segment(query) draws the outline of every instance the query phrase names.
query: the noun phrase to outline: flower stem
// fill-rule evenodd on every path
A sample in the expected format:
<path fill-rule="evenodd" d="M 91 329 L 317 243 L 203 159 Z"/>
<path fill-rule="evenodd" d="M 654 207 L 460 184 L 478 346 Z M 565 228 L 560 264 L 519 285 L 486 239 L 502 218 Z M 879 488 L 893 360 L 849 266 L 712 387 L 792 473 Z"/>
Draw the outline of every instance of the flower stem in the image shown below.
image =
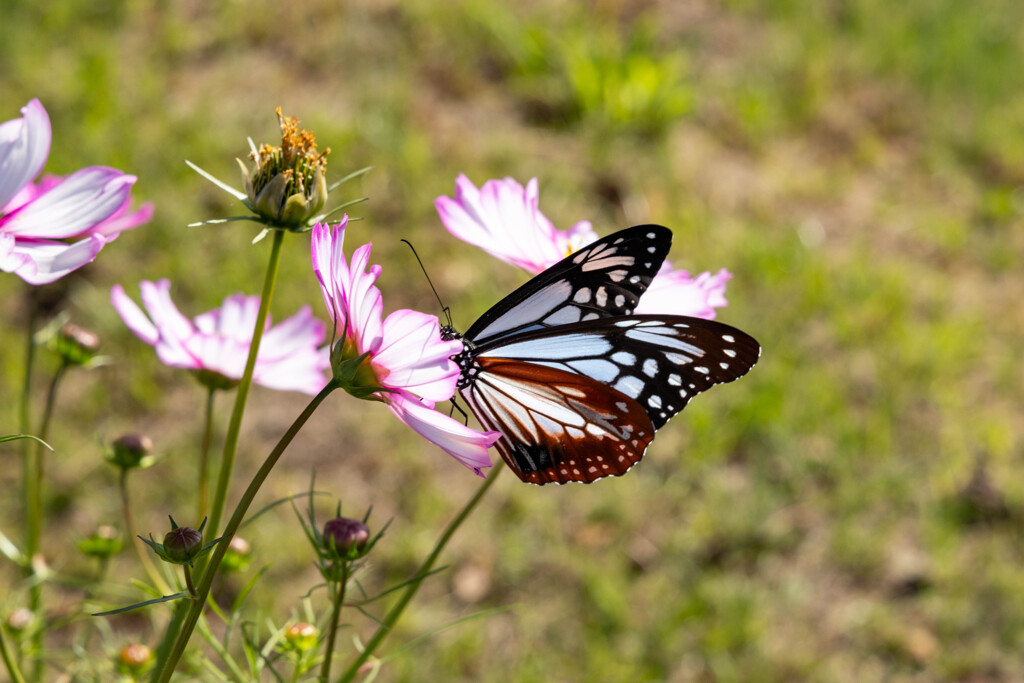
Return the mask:
<path fill-rule="evenodd" d="M 124 518 L 125 528 L 130 537 L 144 570 L 158 590 L 164 595 L 170 594 L 172 590 L 164 580 L 153 563 L 149 554 L 149 550 L 138 535 L 134 524 L 127 484 L 127 480 L 129 469 L 122 468 L 119 482 L 122 501 L 122 510 Z"/>
<path fill-rule="evenodd" d="M 202 575 L 202 579 L 196 591 L 196 598 L 189 606 L 188 611 L 166 660 L 154 669 L 152 681 L 163 683 L 169 681 L 182 655 L 206 603 L 216 572 L 228 549 L 232 538 L 241 524 L 258 491 L 288 446 L 305 423 L 324 399 L 338 386 L 332 379 L 311 401 L 290 427 L 266 459 L 250 483 L 236 507 Z M 169 630 L 166 637 L 173 637 L 173 632 Z"/>
<path fill-rule="evenodd" d="M 347 561 L 341 561 L 342 572 L 332 608 L 331 622 L 319 680 L 323 683 L 329 683 L 329 678 L 337 632 L 347 584 L 349 567 Z"/>
<path fill-rule="evenodd" d="M 25 683 L 25 679 L 17 665 L 13 653 L 10 648 L 4 629 L 0 627 L 0 655 L 10 676 L 12 683 Z"/>
<path fill-rule="evenodd" d="M 257 356 L 277 278 L 284 235 L 284 230 L 273 230 L 274 236 L 255 328 L 244 373 L 237 389 L 236 398 L 227 433 L 208 530 L 211 537 L 216 537 L 223 512 L 241 428 L 241 424 L 251 383 Z"/>
<path fill-rule="evenodd" d="M 405 589 L 399 601 L 393 606 L 361 653 L 340 678 L 338 683 L 346 683 L 353 680 L 362 665 L 373 653 L 383 640 L 392 630 L 408 604 L 415 595 L 425 577 L 429 574 L 447 543 L 493 484 L 503 465 L 500 460 L 493 468 L 489 475 L 474 495 L 450 523 L 436 543 L 434 548 Z"/>
<path fill-rule="evenodd" d="M 40 548 L 44 508 L 43 497 L 44 465 L 44 453 L 42 443 L 32 442 L 30 463 L 28 463 L 31 474 L 26 497 L 27 507 L 27 533 L 25 553 L 28 563 L 26 570 L 30 577 L 34 572 L 35 560 Z M 68 367 L 67 362 L 62 362 L 56 371 L 50 384 L 38 436 L 41 440 L 46 441 L 55 403 L 59 383 Z M 43 667 L 42 652 L 44 629 L 38 628 L 32 635 L 32 648 L 34 660 L 32 675 L 33 680 L 38 681 L 42 679 Z M 39 624 L 45 624 L 42 603 L 42 582 L 34 582 L 30 589 L 30 608 Z"/>
<path fill-rule="evenodd" d="M 198 489 L 198 513 L 196 517 L 197 523 L 205 518 L 208 501 L 208 487 L 209 453 L 212 440 L 213 424 L 213 412 L 216 389 L 211 387 L 208 392 L 205 410 L 205 428 L 200 453 Z"/>

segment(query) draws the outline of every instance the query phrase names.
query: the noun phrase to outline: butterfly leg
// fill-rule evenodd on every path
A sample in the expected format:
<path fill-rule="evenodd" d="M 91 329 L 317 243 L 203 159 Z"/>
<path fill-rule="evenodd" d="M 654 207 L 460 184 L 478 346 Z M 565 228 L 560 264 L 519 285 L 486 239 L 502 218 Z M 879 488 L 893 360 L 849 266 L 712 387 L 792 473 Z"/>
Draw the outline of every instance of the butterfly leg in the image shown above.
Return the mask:
<path fill-rule="evenodd" d="M 450 400 L 452 408 L 449 413 L 449 416 L 452 418 L 454 411 L 458 411 L 462 417 L 464 424 L 468 426 L 468 415 L 458 404 L 455 398 L 453 396 Z"/>

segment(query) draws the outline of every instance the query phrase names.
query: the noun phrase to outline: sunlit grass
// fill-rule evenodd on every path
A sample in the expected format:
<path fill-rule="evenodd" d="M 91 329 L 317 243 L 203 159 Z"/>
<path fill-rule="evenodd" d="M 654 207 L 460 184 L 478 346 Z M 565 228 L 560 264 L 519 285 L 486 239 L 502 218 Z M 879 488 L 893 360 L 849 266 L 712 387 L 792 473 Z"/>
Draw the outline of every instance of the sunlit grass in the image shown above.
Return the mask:
<path fill-rule="evenodd" d="M 437 220 L 431 200 L 452 191 L 455 176 L 540 178 L 542 210 L 560 227 L 588 218 L 599 232 L 651 220 L 675 229 L 674 265 L 696 271 L 726 267 L 734 274 L 720 319 L 752 333 L 765 349 L 751 376 L 699 399 L 660 434 L 644 461 L 628 477 L 587 487 L 533 488 L 502 480 L 447 555 L 450 570 L 428 583 L 389 648 L 484 608 L 510 608 L 443 632 L 386 663 L 382 680 L 856 680 L 1012 677 L 1021 669 L 1021 401 L 1021 183 L 1024 178 L 1024 54 L 1020 3 L 853 2 L 840 5 L 737 0 L 706 6 L 531 2 L 522 9 L 468 1 L 372 6 L 174 3 L 163 8 L 71 2 L 13 6 L 0 23 L 2 121 L 39 96 L 54 119 L 53 173 L 102 162 L 139 175 L 137 195 L 157 204 L 154 223 L 119 238 L 76 283 L 66 308 L 101 336 L 116 365 L 69 379 L 61 404 L 46 554 L 73 569 L 82 565 L 69 540 L 117 518 L 114 474 L 101 459 L 99 442 L 133 429 L 151 433 L 164 462 L 139 476 L 142 528 L 156 531 L 189 498 L 203 399 L 198 383 L 164 367 L 124 327 L 107 303 L 111 284 L 170 276 L 179 305 L 192 314 L 214 307 L 231 291 L 255 292 L 267 251 L 244 223 L 187 230 L 185 223 L 235 213 L 227 199 L 183 165 L 186 158 L 239 185 L 234 158 L 276 132 L 276 105 L 316 130 L 336 172 L 376 166 L 351 192 L 371 198 L 354 209 L 353 243 L 373 239 L 387 306 L 440 309 L 399 238 L 412 240 L 462 329 L 524 278 L 449 237 Z M 267 500 L 304 490 L 314 466 L 321 486 L 350 506 L 395 520 L 366 581 L 381 587 L 407 577 L 475 481 L 437 450 L 394 432 L 373 407 L 329 400 L 268 483 Z M 294 518 L 286 512 L 264 516 L 251 533 L 258 565 L 272 563 L 253 598 L 282 622 L 315 580 Z M 21 281 L 0 276 L 0 424 L 15 424 L 21 353 Z M 237 467 L 250 472 L 302 406 L 302 398 L 255 390 Z M 304 304 L 321 306 L 304 236 L 288 238 L 273 315 L 279 320 Z M 980 458 L 1008 513 L 999 516 L 964 493 Z M 156 640 L 141 621 L 111 621 L 114 632 Z M 0 501 L 3 530 L 18 531 L 16 498 Z M 13 491 L 16 466 L 0 478 Z"/>

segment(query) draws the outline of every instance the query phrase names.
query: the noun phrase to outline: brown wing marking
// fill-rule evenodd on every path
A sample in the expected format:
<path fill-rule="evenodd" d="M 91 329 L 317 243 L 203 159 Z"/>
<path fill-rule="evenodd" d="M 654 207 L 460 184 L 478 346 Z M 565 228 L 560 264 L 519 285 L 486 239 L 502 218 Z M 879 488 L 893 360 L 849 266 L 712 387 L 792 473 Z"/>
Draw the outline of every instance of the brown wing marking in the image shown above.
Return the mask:
<path fill-rule="evenodd" d="M 485 428 L 503 433 L 496 445 L 503 459 L 523 481 L 537 484 L 575 482 L 589 483 L 602 477 L 622 475 L 641 459 L 654 436 L 654 426 L 641 405 L 624 394 L 588 377 L 541 365 L 502 358 L 481 357 L 477 359 L 480 370 L 474 383 L 462 393 Z"/>

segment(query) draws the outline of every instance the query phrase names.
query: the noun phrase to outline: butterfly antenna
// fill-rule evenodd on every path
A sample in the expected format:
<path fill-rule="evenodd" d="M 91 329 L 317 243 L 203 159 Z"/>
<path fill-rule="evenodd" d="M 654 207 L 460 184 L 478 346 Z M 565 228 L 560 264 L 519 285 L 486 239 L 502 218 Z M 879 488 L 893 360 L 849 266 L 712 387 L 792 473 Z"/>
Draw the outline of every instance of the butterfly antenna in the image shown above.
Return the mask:
<path fill-rule="evenodd" d="M 450 308 L 444 304 L 430 278 L 422 261 L 412 244 L 404 238 L 400 240 L 405 243 L 410 249 L 419 264 L 424 275 L 436 298 L 447 321 L 448 327 L 452 327 L 453 323 L 450 312 Z"/>

